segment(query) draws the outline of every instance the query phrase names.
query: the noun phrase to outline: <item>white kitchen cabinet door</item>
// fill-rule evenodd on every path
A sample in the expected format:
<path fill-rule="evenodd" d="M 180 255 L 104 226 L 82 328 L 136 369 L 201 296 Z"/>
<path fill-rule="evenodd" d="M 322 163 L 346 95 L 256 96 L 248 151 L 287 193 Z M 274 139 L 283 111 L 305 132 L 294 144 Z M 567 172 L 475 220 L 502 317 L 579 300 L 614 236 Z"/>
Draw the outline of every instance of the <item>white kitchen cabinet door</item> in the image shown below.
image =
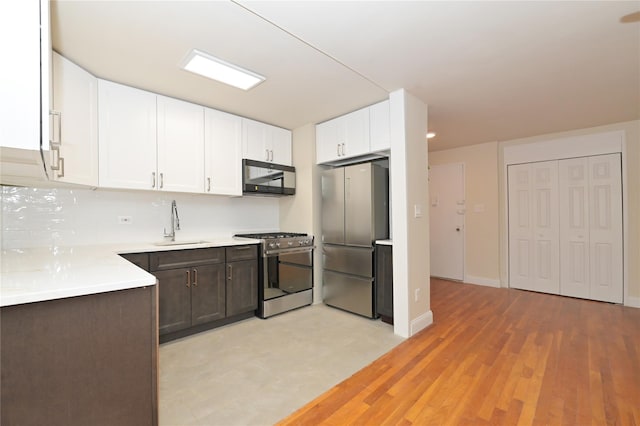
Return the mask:
<path fill-rule="evenodd" d="M 621 163 L 619 154 L 608 154 L 559 161 L 561 244 L 561 294 L 569 296 L 616 303 L 623 303 L 622 209 L 621 176 Z"/>
<path fill-rule="evenodd" d="M 56 130 L 60 134 L 56 137 L 60 143 L 58 149 L 52 149 L 51 166 L 58 168 L 50 173 L 50 178 L 63 182 L 94 186 L 98 186 L 98 114 L 97 110 L 98 80 L 95 76 L 53 51 L 53 100 L 54 110 L 59 116 L 60 120 Z"/>
<path fill-rule="evenodd" d="M 292 136 L 291 131 L 281 128 L 273 126 L 268 126 L 268 132 L 270 140 L 270 149 L 272 150 L 271 161 L 276 164 L 288 165 L 292 166 Z"/>
<path fill-rule="evenodd" d="M 352 157 L 369 153 L 370 147 L 369 108 L 364 108 L 345 115 L 343 123 L 344 127 L 341 137 L 342 143 L 342 157 Z"/>
<path fill-rule="evenodd" d="M 156 144 L 156 94 L 99 79 L 98 84 L 99 146 L 99 183 L 101 187 L 133 189 L 154 189 L 158 187 Z"/>
<path fill-rule="evenodd" d="M 6 4 L 3 12 L 0 16 L 0 35 L 4 41 L 3 46 L 3 56 L 8 60 L 0 70 L 0 114 L 2 118 L 0 129 L 0 146 L 36 151 L 40 151 L 40 141 L 42 136 L 44 149 L 48 150 L 49 132 L 48 128 L 49 120 L 43 120 L 41 129 L 41 117 L 49 117 L 49 58 L 50 52 L 49 39 L 49 1 L 23 0 Z"/>
<path fill-rule="evenodd" d="M 291 136 L 291 131 L 248 119 L 242 119 L 242 146 L 243 158 L 266 162 L 270 162 L 278 164 L 292 165 Z"/>
<path fill-rule="evenodd" d="M 319 164 L 334 162 L 370 153 L 370 147 L 369 108 L 364 108 L 320 124 L 316 128 L 316 162 Z"/>
<path fill-rule="evenodd" d="M 157 130 L 158 188 L 165 191 L 184 192 L 204 192 L 204 107 L 186 102 L 157 95 Z"/>
<path fill-rule="evenodd" d="M 231 195 L 242 195 L 242 121 L 241 117 L 211 109 L 205 107 L 205 192 L 214 194 Z"/>
<path fill-rule="evenodd" d="M 243 158 L 267 162 L 270 158 L 270 152 L 267 143 L 267 130 L 265 124 L 250 119 L 242 118 L 242 146 Z"/>
<path fill-rule="evenodd" d="M 535 163 L 508 166 L 509 216 L 509 278 L 511 287 L 555 294 L 559 294 L 559 222 L 557 213 L 558 209 L 558 161 Z"/>
<path fill-rule="evenodd" d="M 389 100 L 384 101 L 373 105 L 369 108 L 370 134 L 370 152 L 376 152 L 388 150 L 391 148 L 390 137 L 390 117 Z"/>
<path fill-rule="evenodd" d="M 339 142 L 338 130 L 340 123 L 340 119 L 335 119 L 316 125 L 316 163 L 321 164 L 337 160 L 340 158 L 340 151 L 341 147 Z"/>

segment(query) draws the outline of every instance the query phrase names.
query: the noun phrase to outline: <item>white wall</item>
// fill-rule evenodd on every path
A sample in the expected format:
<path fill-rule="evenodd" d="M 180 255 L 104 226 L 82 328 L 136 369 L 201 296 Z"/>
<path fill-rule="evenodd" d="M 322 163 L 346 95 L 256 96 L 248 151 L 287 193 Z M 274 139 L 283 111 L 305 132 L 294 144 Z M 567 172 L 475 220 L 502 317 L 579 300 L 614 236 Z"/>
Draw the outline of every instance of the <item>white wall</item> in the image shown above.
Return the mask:
<path fill-rule="evenodd" d="M 293 164 L 296 168 L 296 194 L 292 197 L 284 197 L 280 199 L 280 230 L 288 232 L 304 232 L 315 236 L 314 267 L 314 303 L 322 303 L 322 252 L 321 231 L 321 195 L 320 168 L 316 164 L 315 135 L 315 125 L 309 124 L 293 130 L 292 139 L 292 152 Z"/>
<path fill-rule="evenodd" d="M 428 174 L 427 166 L 428 162 L 427 144 L 424 131 L 427 127 L 427 107 L 420 100 L 403 90 L 390 93 L 390 124 L 391 146 L 390 170 L 393 240 L 394 320 L 394 333 L 404 337 L 410 337 L 433 322 L 433 315 L 430 309 L 430 292 Z M 413 213 L 417 207 L 423 212 L 419 217 Z"/>
<path fill-rule="evenodd" d="M 2 190 L 2 249 L 48 246 L 82 245 L 135 242 L 157 242 L 163 240 L 163 227 L 170 228 L 170 203 L 175 198 L 179 211 L 181 230 L 176 232 L 176 239 L 181 240 L 231 237 L 236 232 L 277 230 L 279 226 L 279 202 L 277 198 L 243 197 L 232 198 L 226 197 L 145 191 L 127 191 L 72 189 L 46 189 L 4 186 Z M 128 225 L 118 224 L 118 216 L 131 216 L 133 222 Z"/>
<path fill-rule="evenodd" d="M 465 166 L 465 199 L 466 203 L 465 226 L 465 282 L 500 287 L 499 250 L 499 200 L 498 177 L 498 142 L 491 142 L 482 144 L 432 152 L 429 153 L 429 165 L 438 165 L 462 162 Z"/>

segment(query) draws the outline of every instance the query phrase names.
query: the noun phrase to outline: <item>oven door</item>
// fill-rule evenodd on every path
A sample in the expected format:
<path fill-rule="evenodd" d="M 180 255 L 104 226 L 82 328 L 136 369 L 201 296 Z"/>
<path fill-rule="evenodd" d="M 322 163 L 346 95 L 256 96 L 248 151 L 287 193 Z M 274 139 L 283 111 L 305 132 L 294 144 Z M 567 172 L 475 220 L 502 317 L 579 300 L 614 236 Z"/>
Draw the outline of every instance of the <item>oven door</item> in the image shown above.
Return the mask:
<path fill-rule="evenodd" d="M 264 284 L 264 299 L 266 300 L 313 288 L 313 250 L 311 249 L 303 252 L 283 253 L 266 257 L 264 262 L 265 266 L 264 276 L 266 277 Z"/>

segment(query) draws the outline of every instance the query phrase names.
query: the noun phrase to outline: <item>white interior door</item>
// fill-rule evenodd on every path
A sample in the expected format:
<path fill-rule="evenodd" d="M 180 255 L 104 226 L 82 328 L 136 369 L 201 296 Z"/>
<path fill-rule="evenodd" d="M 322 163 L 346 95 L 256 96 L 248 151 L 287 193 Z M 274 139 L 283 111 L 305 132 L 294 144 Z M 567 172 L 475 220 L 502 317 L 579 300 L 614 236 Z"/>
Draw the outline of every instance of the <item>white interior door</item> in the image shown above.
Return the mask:
<path fill-rule="evenodd" d="M 618 303 L 623 302 L 623 261 L 621 167 L 620 153 L 508 166 L 509 222 L 509 279 L 510 287 Z"/>
<path fill-rule="evenodd" d="M 623 256 L 622 221 L 621 164 L 620 153 L 588 157 L 589 183 L 590 231 L 589 251 L 590 255 L 590 299 L 619 303 L 623 301 Z"/>
<path fill-rule="evenodd" d="M 559 169 L 560 248 L 561 279 L 560 284 L 560 294 L 575 297 L 588 298 L 590 293 L 589 240 L 589 195 L 588 162 L 587 158 L 560 160 Z"/>
<path fill-rule="evenodd" d="M 430 252 L 431 276 L 463 281 L 464 277 L 464 223 L 465 207 L 464 184 L 464 164 L 431 165 L 429 174 L 430 212 Z"/>
<path fill-rule="evenodd" d="M 559 234 L 558 203 L 558 161 L 542 162 L 508 166 L 509 210 L 509 281 L 511 287 L 549 293 L 559 294 Z"/>

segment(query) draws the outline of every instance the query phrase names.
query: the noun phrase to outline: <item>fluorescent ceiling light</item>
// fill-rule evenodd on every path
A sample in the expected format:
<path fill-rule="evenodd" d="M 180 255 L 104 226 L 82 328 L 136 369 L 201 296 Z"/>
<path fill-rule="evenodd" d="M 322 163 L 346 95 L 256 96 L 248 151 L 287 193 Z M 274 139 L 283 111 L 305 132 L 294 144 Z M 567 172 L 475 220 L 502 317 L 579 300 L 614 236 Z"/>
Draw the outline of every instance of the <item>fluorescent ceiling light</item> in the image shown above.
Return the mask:
<path fill-rule="evenodd" d="M 426 138 L 429 139 L 434 138 L 436 135 L 437 134 L 433 132 L 429 132 L 426 134 Z"/>
<path fill-rule="evenodd" d="M 244 90 L 249 90 L 265 80 L 265 77 L 219 59 L 194 48 L 181 63 L 182 68 L 186 70 L 203 76 Z"/>

